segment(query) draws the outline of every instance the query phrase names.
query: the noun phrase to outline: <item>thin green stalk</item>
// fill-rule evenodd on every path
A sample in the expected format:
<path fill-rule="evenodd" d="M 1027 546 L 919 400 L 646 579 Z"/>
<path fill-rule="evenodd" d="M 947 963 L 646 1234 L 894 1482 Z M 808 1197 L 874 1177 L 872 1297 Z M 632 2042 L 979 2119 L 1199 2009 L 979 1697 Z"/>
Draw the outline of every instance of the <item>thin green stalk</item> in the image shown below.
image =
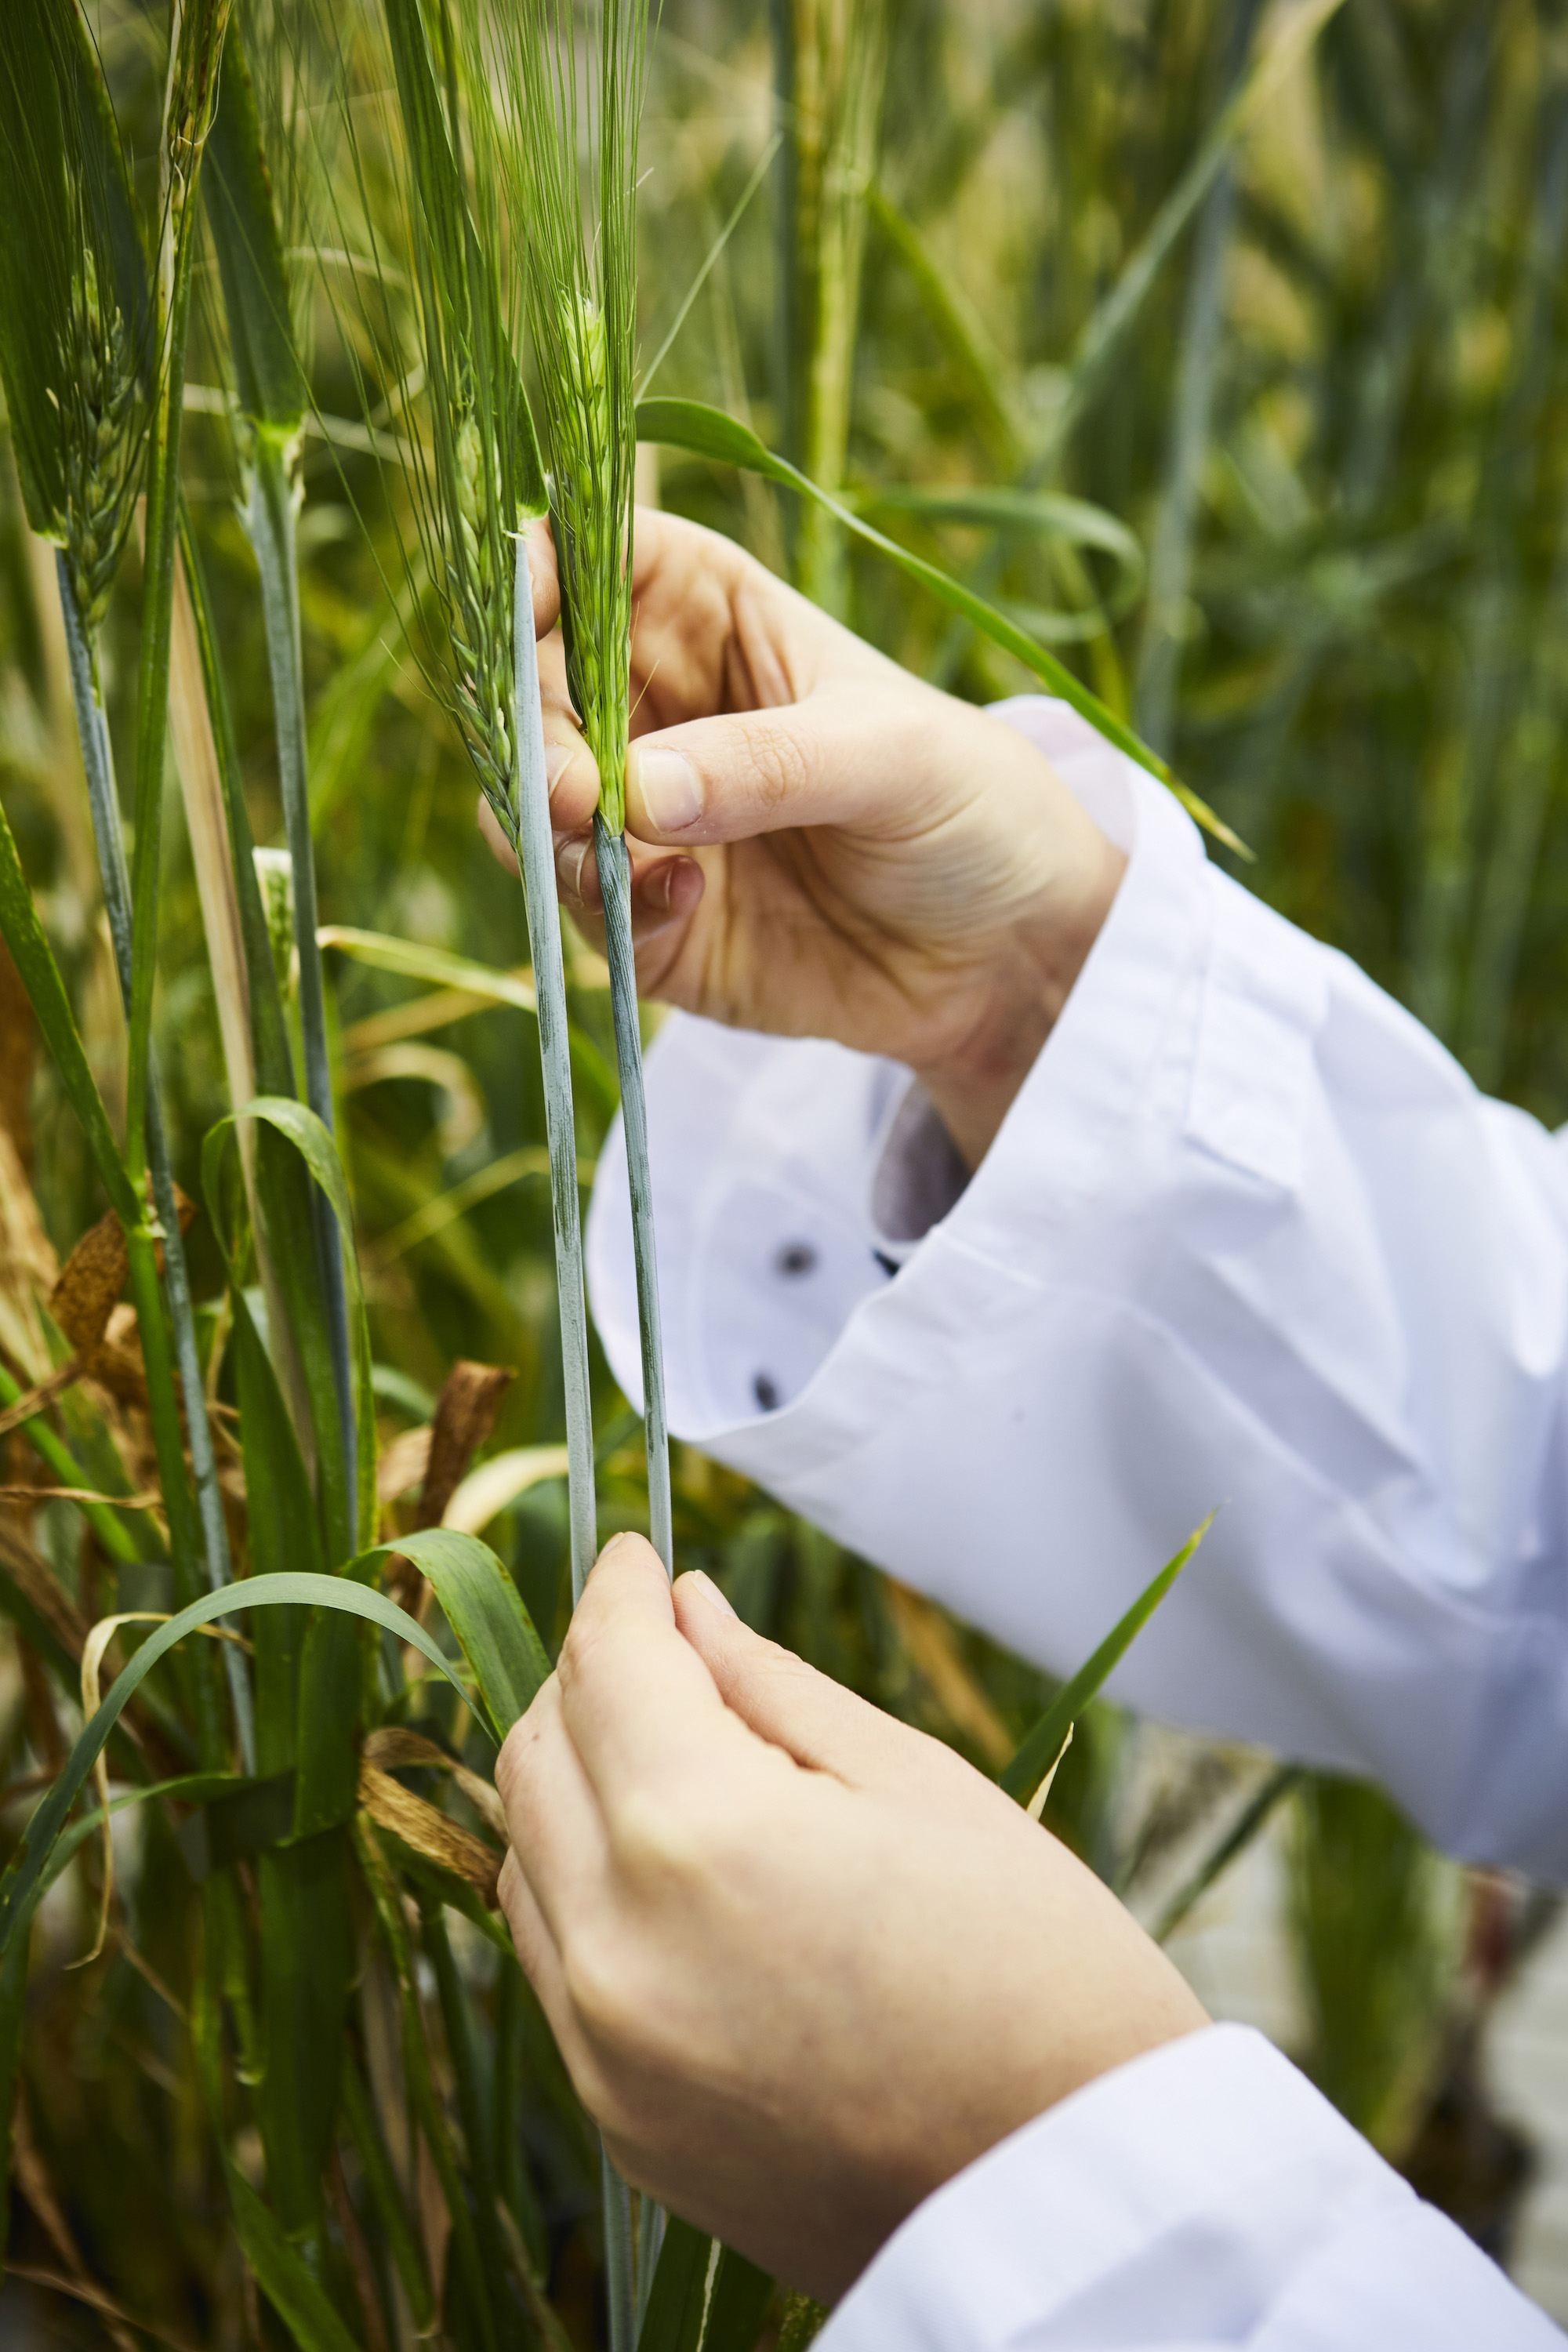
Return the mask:
<path fill-rule="evenodd" d="M 1257 1789 L 1234 1822 L 1172 1897 L 1152 1932 L 1153 1941 L 1163 1945 L 1172 1937 L 1197 1903 L 1232 1863 L 1251 1843 L 1279 1802 L 1304 1779 L 1300 1768 L 1288 1765 L 1277 1767 Z"/>
<path fill-rule="evenodd" d="M 184 1403 L 187 1435 L 209 1587 L 215 1590 L 231 1581 L 233 1573 L 208 1412 L 188 1273 L 155 1066 L 150 1060 L 147 1142 L 154 1206 L 163 1233 L 164 1282 Z M 94 654 L 79 611 L 67 556 L 59 552 L 57 567 L 72 689 L 110 929 L 121 991 L 129 1016 L 133 980 L 132 911 L 110 742 Z M 244 1655 L 234 1644 L 224 1644 L 224 1655 L 244 1769 L 255 1771 L 254 1717 Z"/>
<path fill-rule="evenodd" d="M 158 284 L 158 378 L 146 458 L 146 524 L 136 737 L 134 856 L 132 881 L 133 932 L 137 943 L 129 1024 L 126 1167 L 134 1190 L 140 1192 L 145 1160 L 153 1001 L 155 978 L 164 757 L 167 733 L 180 452 L 190 306 L 198 219 L 195 203 L 202 155 L 216 101 L 221 50 L 233 0 L 187 0 L 172 20 L 169 86 L 163 131 L 163 227 Z"/>
<path fill-rule="evenodd" d="M 629 2190 L 601 2142 L 601 2178 L 605 2244 L 606 2297 L 612 2352 L 630 2352 L 636 2342 L 632 2233 Z"/>
<path fill-rule="evenodd" d="M 1205 202 L 1199 222 L 1182 333 L 1166 479 L 1152 551 L 1143 634 L 1136 685 L 1136 714 L 1139 731 L 1157 752 L 1171 758 L 1188 585 L 1203 467 L 1207 455 L 1237 199 L 1236 173 L 1228 153 Z M 1234 79 L 1244 63 L 1262 0 L 1235 0 L 1226 36 L 1226 79 Z"/>
<path fill-rule="evenodd" d="M 869 181 L 873 171 L 888 62 L 889 18 L 883 0 L 786 0 L 773 12 L 780 91 L 789 127 L 787 247 L 781 280 L 785 441 L 792 461 L 822 488 L 837 493 L 843 486 L 848 444 Z M 847 590 L 843 529 L 826 509 L 807 505 L 795 517 L 795 566 L 799 586 L 827 611 L 842 614 Z"/>
<path fill-rule="evenodd" d="M 204 147 L 216 101 L 221 50 L 233 0 L 191 0 L 174 11 L 163 140 L 163 228 L 158 284 L 158 376 L 145 468 L 146 525 L 136 738 L 134 863 L 132 884 L 133 954 L 129 1016 L 125 1173 L 139 1202 L 143 1192 L 152 1084 L 152 1016 L 157 959 L 158 906 L 184 388 L 197 221 L 194 203 Z M 176 1595 L 188 1602 L 199 1590 L 200 1528 L 185 1470 L 183 1436 L 152 1232 L 144 1215 L 126 1223 L 130 1291 L 138 1317 L 155 1453 L 168 1520 Z M 202 1761 L 215 1762 L 226 1748 L 214 1681 L 205 1660 L 193 1672 Z"/>
<path fill-rule="evenodd" d="M 539 1031 L 550 1161 L 569 1467 L 569 1502 L 574 1603 L 580 1596 L 597 1551 L 592 1410 L 568 1019 L 551 822 L 531 587 L 525 532 L 516 539 L 513 609 L 514 733 L 517 749 L 516 845 L 523 877 Z"/>
<path fill-rule="evenodd" d="M 668 2216 L 664 2208 L 650 2198 L 643 2197 L 640 2202 L 637 2260 L 637 2336 L 640 2342 L 667 2231 Z"/>
<path fill-rule="evenodd" d="M 597 1550 L 592 1413 L 569 1034 L 531 580 L 524 531 L 517 535 L 513 600 L 514 735 L 517 760 L 516 846 L 522 870 L 535 990 L 550 1159 L 569 1466 L 570 1538 L 574 1606 L 580 1598 Z M 613 2352 L 630 2352 L 633 2346 L 633 2261 L 629 2194 L 601 2143 L 606 2282 Z M 664 1454 L 664 1559 L 669 1566 L 668 1449 Z M 650 1500 L 654 1485 L 652 1445 L 649 1442 Z M 637 1098 L 641 1100 L 640 1050 L 637 1061 Z"/>
<path fill-rule="evenodd" d="M 435 2319 L 435 2303 L 422 2247 L 412 2224 L 368 2090 L 353 2051 L 344 2051 L 342 2084 L 343 2116 L 373 2203 L 377 2213 L 416 2329 L 424 2336 Z"/>
<path fill-rule="evenodd" d="M 274 709 L 280 790 L 293 873 L 299 968 L 299 998 L 307 1102 L 331 1135 L 335 1128 L 310 811 L 296 546 L 294 490 L 285 453 L 274 436 L 263 431 L 256 436 L 246 525 L 258 565 Z M 344 1459 L 353 1465 L 356 1445 L 348 1310 L 340 1238 L 331 1210 L 318 1188 L 311 1195 L 319 1268 L 331 1339 Z M 351 1475 L 349 1549 L 360 1542 Z"/>
<path fill-rule="evenodd" d="M 430 2073 L 426 2035 L 417 1991 L 412 1948 L 404 1915 L 402 1894 L 384 1858 L 377 1833 L 363 1814 L 354 1824 L 354 1843 L 368 1883 L 398 1986 L 405 2072 L 411 2108 L 427 2145 L 451 2221 L 454 2258 L 463 2276 L 486 2352 L 500 2352 L 499 2335 L 472 2213 L 464 2188 L 447 2123 Z"/>
<path fill-rule="evenodd" d="M 52 1429 L 45 1414 L 41 1413 L 19 1424 L 19 1433 L 26 1435 L 43 1462 L 53 1472 L 59 1484 L 79 1489 L 90 1485 L 80 1463 Z M 128 1528 L 115 1515 L 110 1505 L 93 1502 L 79 1506 L 110 1556 L 123 1564 L 132 1564 L 149 1556 Z M 0 1363 L 0 1410 L 10 1410 L 25 1392 Z"/>
<path fill-rule="evenodd" d="M 646 1103 L 631 926 L 629 859 L 624 834 L 614 834 L 596 814 L 595 838 L 603 901 L 630 1194 L 642 1370 L 651 1539 L 669 1575 L 673 1575 L 673 1544 L 668 1423 Z"/>
<path fill-rule="evenodd" d="M 493 2119 L 488 2115 L 468 1998 L 455 1960 L 441 1906 L 431 1897 L 421 1904 L 426 1948 L 434 1969 L 451 2066 L 457 2107 L 467 2151 L 473 2197 L 476 2233 L 488 2280 L 499 2298 L 506 2261 L 499 2213 L 500 2189 L 495 2162 Z"/>

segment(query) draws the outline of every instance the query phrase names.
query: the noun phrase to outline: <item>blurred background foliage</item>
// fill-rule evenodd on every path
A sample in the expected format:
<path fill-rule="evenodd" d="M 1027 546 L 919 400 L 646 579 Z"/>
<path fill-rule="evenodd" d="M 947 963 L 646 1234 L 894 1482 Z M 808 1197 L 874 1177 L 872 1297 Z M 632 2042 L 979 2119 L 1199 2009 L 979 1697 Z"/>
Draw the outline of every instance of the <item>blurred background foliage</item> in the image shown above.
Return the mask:
<path fill-rule="evenodd" d="M 944 560 L 1037 629 L 1254 847 L 1247 884 L 1408 1002 L 1485 1084 L 1554 1124 L 1568 1115 L 1568 895 L 1562 725 L 1568 686 L 1568 357 L 1561 296 L 1568 204 L 1568 7 L 1560 0 L 1357 0 L 1277 8 L 1231 0 L 666 0 L 644 140 L 643 350 L 664 354 L 651 389 L 723 405 L 912 547 Z M 1285 1861 L 1306 2062 L 1338 2104 L 1496 2247 L 1526 2166 L 1479 2087 L 1486 2011 L 1550 1916 L 1543 1899 L 1438 1862 L 1373 1791 L 1278 1774 L 1267 1759 L 1159 1737 L 1103 1706 L 1079 1729 L 1049 1817 L 1151 1920 L 1169 1922 L 1215 1860 L 1268 1823 Z M 473 773 L 404 642 L 426 593 L 362 398 L 323 187 L 338 164 L 321 25 L 284 2 L 243 11 L 312 365 L 300 534 L 314 817 L 323 920 L 516 969 L 526 954 L 520 895 L 478 839 Z M 27 2018 L 11 2244 L 16 2264 L 66 2284 L 9 2311 L 46 2343 L 246 2343 L 269 2329 L 238 2280 L 180 2022 L 192 1967 L 193 1895 L 170 1835 L 150 1817 L 122 1875 L 138 1929 L 78 1974 L 98 1895 L 90 1850 L 50 1901 Z M 560 1378 L 540 1073 L 527 1016 L 331 953 L 342 1133 L 370 1301 L 385 1445 L 424 1423 L 456 1359 L 515 1368 L 489 1451 L 559 1438 Z M 689 1451 L 677 1459 L 677 1548 L 720 1576 L 752 1622 L 995 1770 L 1049 1690 L 1045 1681 Z M 51 557 L 28 539 L 8 457 L 0 464 L 0 790 L 111 1106 L 124 1045 L 69 706 Z M 981 701 L 1030 688 L 1026 673 L 766 484 L 668 457 L 647 493 L 735 537 L 911 667 Z M 202 264 L 187 400 L 184 475 L 213 593 L 257 839 L 281 841 L 267 660 L 231 429 L 216 270 Z M 178 793 L 169 794 L 158 1039 L 182 1182 L 195 1198 L 200 1137 L 227 1109 L 211 982 Z M 79 1136 L 0 972 L 0 1107 L 61 1260 L 99 1212 Z M 597 2331 L 585 2148 L 546 2098 L 527 2142 L 558 2312 L 584 2346 Z M 0 1795 L 14 1804 L 56 1765 L 74 1723 L 70 1694 L 8 1630 L 0 1633 Z M 88 0 L 130 151 L 153 155 L 166 26 L 137 0 Z M 559 1635 L 567 1601 L 564 1491 L 537 1484 L 488 1526 L 541 1623 Z M 637 1423 L 596 1362 L 604 1531 L 647 1511 Z M 108 1584 L 68 1502 L 8 1507 L 89 1618 Z M 133 557 L 104 636 L 111 724 L 130 773 L 138 612 Z M 198 1298 L 219 1299 L 223 1267 L 203 1220 L 189 1236 Z M 580 1150 L 591 1161 L 614 1101 L 579 1087 Z M 574 1012 L 607 1054 L 609 1006 L 587 976 Z M 1308 23 L 1292 64 L 1252 106 L 1271 46 Z M 477 2001 L 495 2017 L 491 1956 L 460 1945 Z M 1120 525 L 1060 528 L 1063 494 Z M 7 1480 L 35 1476 L 13 1436 Z"/>

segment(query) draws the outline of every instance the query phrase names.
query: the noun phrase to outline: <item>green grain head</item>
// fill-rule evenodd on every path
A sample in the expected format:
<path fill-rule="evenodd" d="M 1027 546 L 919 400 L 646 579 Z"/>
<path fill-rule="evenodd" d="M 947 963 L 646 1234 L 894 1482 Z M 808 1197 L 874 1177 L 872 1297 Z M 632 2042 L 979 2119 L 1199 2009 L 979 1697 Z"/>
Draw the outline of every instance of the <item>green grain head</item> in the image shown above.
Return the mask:
<path fill-rule="evenodd" d="M 601 776 L 600 814 L 612 832 L 624 830 L 624 771 L 628 732 L 633 482 L 635 470 L 636 182 L 637 139 L 647 80 L 648 16 L 646 0 L 604 0 L 589 15 L 588 68 L 579 84 L 574 11 L 561 0 L 524 0 L 507 33 L 501 80 L 507 114 L 506 160 L 512 221 L 518 225 L 526 309 L 538 373 L 572 689 Z"/>
<path fill-rule="evenodd" d="M 0 144 L 11 180 L 0 215 L 0 364 L 28 518 L 33 529 L 62 548 L 75 601 L 90 645 L 104 613 L 132 518 L 141 469 L 152 355 L 144 276 L 118 135 L 90 37 L 72 0 L 15 0 L 0 52 Z"/>

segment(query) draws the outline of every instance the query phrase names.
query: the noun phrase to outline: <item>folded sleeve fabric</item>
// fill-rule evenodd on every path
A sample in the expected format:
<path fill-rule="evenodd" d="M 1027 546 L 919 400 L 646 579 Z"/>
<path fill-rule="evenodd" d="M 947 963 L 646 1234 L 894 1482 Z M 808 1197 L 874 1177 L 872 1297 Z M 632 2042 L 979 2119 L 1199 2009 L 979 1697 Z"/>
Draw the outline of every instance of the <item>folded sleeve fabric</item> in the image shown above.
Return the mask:
<path fill-rule="evenodd" d="M 1218 1507 L 1199 1555 L 1115 1675 L 1111 1694 L 1163 1718 L 1376 1777 L 1448 1851 L 1568 1880 L 1568 1156 L 1536 1121 L 1484 1097 L 1423 1028 L 1342 956 L 1306 938 L 1212 866 L 1175 801 L 1058 703 L 1030 698 L 1003 707 L 1131 856 L 1122 888 L 1063 1013 L 982 1167 L 966 1182 L 904 1069 L 823 1042 L 764 1038 L 674 1015 L 648 1057 L 650 1126 L 672 1426 L 870 1558 L 1054 1671 L 1074 1670 L 1159 1566 Z M 603 1158 L 587 1237 L 595 1314 L 618 1379 L 639 1393 L 624 1160 L 616 1136 Z"/>
<path fill-rule="evenodd" d="M 1016 2133 L 927 2200 L 886 2245 L 817 2338 L 822 2352 L 1546 2352 L 1564 2340 L 1447 2220 L 1425 2204 L 1263 2038 L 1247 2029 L 1217 2025 L 1121 2067 Z"/>

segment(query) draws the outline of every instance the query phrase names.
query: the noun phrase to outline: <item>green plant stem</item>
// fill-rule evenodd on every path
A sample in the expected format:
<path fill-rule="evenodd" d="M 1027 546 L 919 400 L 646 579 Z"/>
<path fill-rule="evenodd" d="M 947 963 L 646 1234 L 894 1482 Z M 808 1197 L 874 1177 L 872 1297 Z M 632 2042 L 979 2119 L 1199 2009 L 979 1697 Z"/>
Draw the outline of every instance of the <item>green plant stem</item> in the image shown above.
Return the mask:
<path fill-rule="evenodd" d="M 1252 1795 L 1235 1822 L 1208 1853 L 1205 1855 L 1165 1907 L 1152 1933 L 1154 1942 L 1163 1945 L 1227 1867 L 1251 1843 L 1279 1802 L 1305 1778 L 1300 1768 L 1288 1765 L 1277 1767 Z"/>
<path fill-rule="evenodd" d="M 1172 758 L 1186 602 L 1203 470 L 1208 451 L 1237 201 L 1236 173 L 1228 152 L 1204 202 L 1197 230 L 1181 338 L 1166 477 L 1151 556 L 1148 596 L 1136 684 L 1136 718 L 1140 734 L 1162 757 Z M 1226 35 L 1226 81 L 1237 79 L 1249 48 L 1262 0 L 1233 0 Z"/>
<path fill-rule="evenodd" d="M 592 1409 L 569 1032 L 559 908 L 557 900 L 531 578 L 525 536 L 520 531 L 516 543 L 514 583 L 514 712 L 518 765 L 516 846 L 523 877 L 540 1040 L 550 1162 L 569 1468 L 569 1501 L 574 1604 L 580 1596 L 597 1551 Z"/>
<path fill-rule="evenodd" d="M 191 1290 L 155 1065 L 150 1055 L 148 1071 L 147 1147 L 154 1207 L 163 1230 L 164 1284 L 174 1341 L 208 1585 L 215 1590 L 231 1581 L 233 1571 L 206 1400 Z M 95 659 L 75 597 L 63 551 L 56 562 L 71 682 L 110 929 L 121 992 L 129 1018 L 133 985 L 132 906 L 110 738 Z M 255 1734 L 251 1694 L 244 1655 L 234 1644 L 224 1644 L 224 1656 L 242 1761 L 247 1773 L 255 1770 Z"/>
<path fill-rule="evenodd" d="M 53 1471 L 61 1485 L 80 1488 L 90 1483 L 77 1458 L 51 1428 L 44 1413 L 19 1424 L 20 1433 L 25 1434 L 47 1466 Z M 124 1564 L 134 1563 L 149 1556 L 106 1503 L 86 1503 L 79 1506 L 110 1557 Z M 25 1392 L 0 1364 L 0 1410 L 9 1410 Z"/>
<path fill-rule="evenodd" d="M 435 2305 L 423 2251 L 410 2219 L 370 2095 L 353 2052 L 345 2050 L 342 2077 L 343 2116 L 373 2203 L 376 2210 L 416 2329 L 422 2334 L 429 2330 L 435 2315 Z"/>
<path fill-rule="evenodd" d="M 404 2064 L 410 2107 L 427 2145 L 451 2221 L 454 2259 L 463 2275 L 485 2352 L 501 2352 L 472 2211 L 464 2189 L 447 2123 L 431 2076 L 425 2024 L 420 2006 L 402 1896 L 374 1827 L 363 1814 L 354 1824 L 355 1844 L 372 1895 L 398 1987 Z"/>
<path fill-rule="evenodd" d="M 425 1943 L 434 1971 L 451 2064 L 456 2100 L 472 2184 L 476 2234 L 486 2274 L 493 2293 L 499 2296 L 507 2265 L 499 2214 L 500 2189 L 496 2168 L 493 2119 L 487 2112 L 479 2054 L 476 2047 L 468 1998 L 458 1971 L 440 1905 L 428 1897 L 421 1905 Z"/>
<path fill-rule="evenodd" d="M 306 1100 L 331 1135 L 335 1127 L 310 810 L 293 488 L 286 453 L 275 436 L 262 430 L 257 436 L 245 523 L 258 565 L 273 700 L 280 790 L 293 877 Z M 338 1412 L 349 1486 L 349 1550 L 360 1542 L 352 1469 L 357 1448 L 347 1299 L 339 1230 L 319 1188 L 312 1192 L 312 1213 L 336 1384 Z"/>
<path fill-rule="evenodd" d="M 667 2231 L 668 2217 L 665 2209 L 652 2199 L 645 2196 L 640 2201 L 637 2262 L 637 2337 L 640 2341 Z"/>
<path fill-rule="evenodd" d="M 515 844 L 524 881 L 546 1108 L 568 1445 L 570 1534 L 574 1606 L 580 1598 L 597 1550 L 592 1413 L 569 1035 L 531 581 L 525 534 L 516 538 L 513 631 L 514 738 L 518 761 Z M 601 2144 L 606 2278 L 613 2352 L 633 2352 L 633 2265 L 629 2195 Z M 668 1528 L 668 1462 L 665 1458 L 665 1520 Z M 637 1062 L 637 1096 L 641 1099 L 640 1051 Z"/>
<path fill-rule="evenodd" d="M 667 1413 L 647 1127 L 631 923 L 629 859 L 624 835 L 612 834 L 596 815 L 595 837 L 603 902 L 630 1194 L 644 1391 L 650 1536 L 668 1574 L 673 1575 L 673 1543 Z"/>
<path fill-rule="evenodd" d="M 629 2189 L 615 2167 L 601 2140 L 601 2182 L 605 2246 L 606 2299 L 612 2352 L 631 2352 L 637 2341 Z"/>
<path fill-rule="evenodd" d="M 153 990 L 155 982 L 164 758 L 167 737 L 173 606 L 178 516 L 178 473 L 195 228 L 192 188 L 177 200 L 171 293 L 158 397 L 149 440 L 145 483 L 145 541 L 137 716 L 132 893 L 134 956 L 129 1014 L 126 1169 L 138 1193 L 145 1161 Z"/>

